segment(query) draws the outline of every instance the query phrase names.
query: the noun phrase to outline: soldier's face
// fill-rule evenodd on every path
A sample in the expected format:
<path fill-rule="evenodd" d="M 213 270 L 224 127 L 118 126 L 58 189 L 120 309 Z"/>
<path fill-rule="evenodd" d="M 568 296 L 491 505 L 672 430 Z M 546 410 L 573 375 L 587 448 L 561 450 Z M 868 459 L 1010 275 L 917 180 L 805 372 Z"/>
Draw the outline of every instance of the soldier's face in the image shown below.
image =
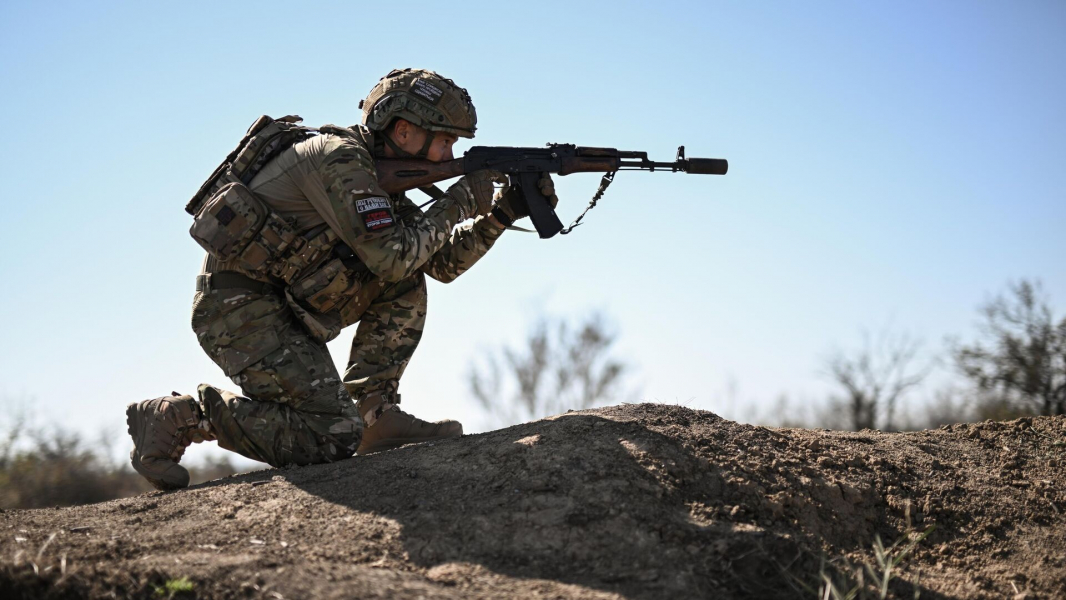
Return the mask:
<path fill-rule="evenodd" d="M 391 136 L 394 142 L 405 151 L 411 154 L 417 154 L 423 147 L 429 132 L 400 118 L 391 132 Z M 427 159 L 434 162 L 440 162 L 454 159 L 452 148 L 458 138 L 455 134 L 437 132 L 432 141 L 427 153 Z M 386 147 L 386 156 L 393 154 L 390 148 Z"/>
<path fill-rule="evenodd" d="M 439 132 L 434 137 L 427 154 L 427 159 L 434 162 L 440 162 L 454 159 L 452 148 L 458 138 L 457 135 Z"/>

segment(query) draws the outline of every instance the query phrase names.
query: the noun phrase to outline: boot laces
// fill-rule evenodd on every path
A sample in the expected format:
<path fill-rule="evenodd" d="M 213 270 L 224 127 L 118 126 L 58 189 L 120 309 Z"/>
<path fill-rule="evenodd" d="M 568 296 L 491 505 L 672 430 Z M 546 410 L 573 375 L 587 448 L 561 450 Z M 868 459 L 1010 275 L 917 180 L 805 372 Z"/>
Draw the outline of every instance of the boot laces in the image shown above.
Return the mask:
<path fill-rule="evenodd" d="M 183 455 L 185 449 L 199 437 L 202 442 L 203 436 L 197 436 L 200 429 L 200 419 L 194 414 L 187 419 L 183 419 L 181 415 L 181 408 L 172 401 L 164 400 L 166 407 L 160 407 L 161 420 L 170 424 L 175 428 L 167 453 L 173 460 L 178 461 Z"/>

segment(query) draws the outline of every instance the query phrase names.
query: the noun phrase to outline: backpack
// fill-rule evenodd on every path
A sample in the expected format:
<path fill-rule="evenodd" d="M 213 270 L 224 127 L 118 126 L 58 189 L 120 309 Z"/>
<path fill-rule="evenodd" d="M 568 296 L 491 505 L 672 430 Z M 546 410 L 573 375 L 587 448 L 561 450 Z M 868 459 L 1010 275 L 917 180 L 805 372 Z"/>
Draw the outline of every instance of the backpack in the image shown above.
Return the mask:
<path fill-rule="evenodd" d="M 247 186 L 265 165 L 283 151 L 316 134 L 318 130 L 300 125 L 301 117 L 290 115 L 276 120 L 265 115 L 258 118 L 237 146 L 204 183 L 186 206 L 186 211 L 195 217 L 189 233 L 215 260 L 228 263 L 255 279 L 272 278 L 290 283 L 302 269 L 314 263 L 331 248 L 335 236 L 325 234 L 308 239 L 297 234 L 294 224 L 276 214 Z"/>

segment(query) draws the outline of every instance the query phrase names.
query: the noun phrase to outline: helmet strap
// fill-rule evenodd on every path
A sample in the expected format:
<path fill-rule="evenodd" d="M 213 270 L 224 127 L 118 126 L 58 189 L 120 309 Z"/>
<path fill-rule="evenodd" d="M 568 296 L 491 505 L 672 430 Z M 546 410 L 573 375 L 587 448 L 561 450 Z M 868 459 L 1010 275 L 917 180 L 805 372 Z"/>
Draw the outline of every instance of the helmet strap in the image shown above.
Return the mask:
<path fill-rule="evenodd" d="M 382 139 L 389 148 L 400 158 L 409 158 L 414 156 L 402 148 L 393 141 L 387 132 L 383 132 L 381 136 Z"/>
<path fill-rule="evenodd" d="M 422 147 L 416 155 L 417 159 L 418 158 L 424 159 L 428 157 L 428 152 L 431 145 L 435 138 L 435 132 L 431 130 L 427 130 L 427 136 L 425 141 Z"/>
<path fill-rule="evenodd" d="M 425 130 L 427 134 L 426 140 L 421 148 L 415 155 L 401 148 L 390 136 L 387 132 L 383 132 L 380 137 L 384 140 L 385 144 L 389 146 L 398 157 L 403 158 L 412 158 L 427 159 L 429 149 L 435 138 L 436 132 L 429 130 Z"/>

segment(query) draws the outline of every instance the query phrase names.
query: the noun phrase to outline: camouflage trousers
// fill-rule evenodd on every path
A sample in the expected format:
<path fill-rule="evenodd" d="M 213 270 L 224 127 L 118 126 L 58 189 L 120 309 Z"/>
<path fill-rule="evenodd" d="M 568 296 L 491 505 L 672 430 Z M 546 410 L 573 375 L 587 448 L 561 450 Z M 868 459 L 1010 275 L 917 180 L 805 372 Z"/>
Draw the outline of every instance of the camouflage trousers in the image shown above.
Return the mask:
<path fill-rule="evenodd" d="M 220 390 L 200 390 L 204 413 L 221 447 L 273 466 L 299 465 L 334 461 L 352 456 L 361 442 L 363 423 L 354 400 L 369 396 L 397 397 L 398 383 L 421 338 L 425 323 L 427 295 L 424 276 L 419 273 L 401 282 L 384 286 L 360 318 L 343 380 L 323 343 L 312 337 L 280 294 L 242 289 L 211 289 L 196 294 L 191 324 L 204 351 L 242 390 L 243 396 Z"/>

